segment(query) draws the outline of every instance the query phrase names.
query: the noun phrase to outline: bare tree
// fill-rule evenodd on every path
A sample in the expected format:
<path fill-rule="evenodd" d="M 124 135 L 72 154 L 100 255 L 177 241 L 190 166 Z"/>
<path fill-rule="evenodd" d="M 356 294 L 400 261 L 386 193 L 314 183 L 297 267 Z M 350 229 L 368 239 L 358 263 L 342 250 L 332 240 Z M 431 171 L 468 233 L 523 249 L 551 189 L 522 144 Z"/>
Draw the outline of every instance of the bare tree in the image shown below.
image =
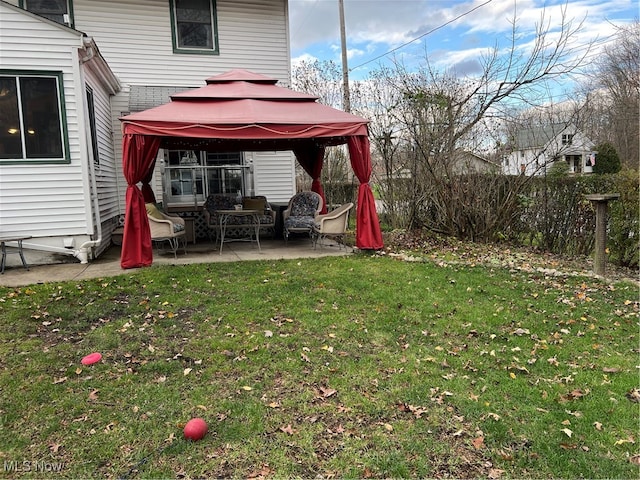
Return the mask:
<path fill-rule="evenodd" d="M 622 165 L 628 168 L 638 169 L 640 158 L 639 144 L 640 134 L 640 22 L 636 19 L 632 24 L 619 28 L 616 40 L 609 46 L 605 47 L 603 54 L 596 59 L 593 73 L 590 77 L 591 81 L 586 87 L 587 91 L 586 102 L 590 115 L 588 123 L 595 140 L 599 143 L 612 143 L 620 157 Z"/>
<path fill-rule="evenodd" d="M 583 25 L 567 19 L 566 4 L 554 29 L 544 12 L 536 26 L 535 39 L 526 54 L 516 44 L 518 33 L 515 18 L 512 24 L 512 39 L 508 54 L 504 55 L 497 45 L 480 60 L 483 72 L 477 77 L 459 77 L 454 70 L 440 72 L 433 68 L 427 56 L 424 66 L 417 72 L 409 72 L 397 62 L 393 71 L 383 71 L 379 74 L 403 100 L 393 108 L 394 124 L 402 127 L 400 135 L 407 147 L 410 175 L 408 227 L 426 227 L 450 235 L 477 240 L 492 240 L 501 235 L 518 212 L 521 192 L 530 177 L 520 176 L 510 179 L 494 174 L 465 174 L 455 168 L 456 161 L 465 150 L 477 151 L 496 141 L 492 130 L 516 106 L 542 105 L 548 82 L 560 81 L 580 68 L 590 48 L 583 49 L 577 56 L 573 45 Z"/>
<path fill-rule="evenodd" d="M 334 61 L 319 61 L 303 61 L 293 67 L 292 74 L 292 89 L 318 96 L 319 103 L 336 108 L 341 108 L 343 96 L 342 89 L 342 75 L 340 67 Z M 343 190 L 338 187 L 331 188 L 336 185 L 350 182 L 349 174 L 350 167 L 344 147 L 337 147 L 328 147 L 325 154 L 324 165 L 321 178 L 324 185 L 327 202 L 342 203 L 347 200 L 340 195 L 333 190 Z M 296 167 L 297 184 L 298 190 L 310 188 L 311 180 L 298 163 Z"/>

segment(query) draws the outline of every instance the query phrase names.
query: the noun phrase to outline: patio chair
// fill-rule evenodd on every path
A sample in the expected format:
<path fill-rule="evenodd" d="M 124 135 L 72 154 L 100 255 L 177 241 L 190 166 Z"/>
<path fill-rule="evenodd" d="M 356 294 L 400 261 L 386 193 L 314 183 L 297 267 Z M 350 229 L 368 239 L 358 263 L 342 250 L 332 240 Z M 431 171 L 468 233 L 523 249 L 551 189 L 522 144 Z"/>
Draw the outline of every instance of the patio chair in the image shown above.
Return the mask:
<path fill-rule="evenodd" d="M 161 243 L 165 241 L 169 243 L 169 248 L 173 253 L 175 258 L 177 258 L 177 250 L 182 242 L 185 254 L 186 252 L 185 220 L 178 216 L 170 216 L 159 210 L 155 204 L 147 202 L 146 206 L 152 241 Z"/>
<path fill-rule="evenodd" d="M 290 233 L 308 233 L 310 237 L 312 230 L 315 223 L 315 219 L 322 209 L 323 203 L 322 197 L 318 193 L 310 191 L 304 191 L 296 194 L 290 199 L 288 207 L 283 212 L 283 226 L 285 242 L 287 242 Z"/>
<path fill-rule="evenodd" d="M 313 243 L 315 249 L 318 243 L 323 247 L 322 238 L 332 238 L 336 240 L 341 249 L 344 244 L 344 238 L 348 224 L 349 214 L 354 205 L 353 203 L 346 203 L 326 214 L 317 216 L 312 232 Z"/>

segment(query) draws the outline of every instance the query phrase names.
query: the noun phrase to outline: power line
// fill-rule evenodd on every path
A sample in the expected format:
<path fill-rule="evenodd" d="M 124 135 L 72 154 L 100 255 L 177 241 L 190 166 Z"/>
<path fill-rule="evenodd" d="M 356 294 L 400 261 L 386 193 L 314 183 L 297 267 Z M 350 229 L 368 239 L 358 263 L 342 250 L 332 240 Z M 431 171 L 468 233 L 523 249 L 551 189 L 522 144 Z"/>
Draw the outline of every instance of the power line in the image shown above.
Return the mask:
<path fill-rule="evenodd" d="M 394 52 L 434 32 L 447 26 L 463 17 L 488 4 L 494 0 L 488 0 L 483 3 L 477 6 L 466 12 L 461 14 L 449 21 L 436 27 L 425 33 L 383 54 L 377 56 L 363 63 L 349 69 L 349 71 L 353 71 L 355 69 L 363 66 L 373 62 Z"/>
<path fill-rule="evenodd" d="M 318 4 L 319 0 L 315 0 L 315 2 L 309 8 L 305 9 L 305 14 L 302 20 L 298 24 L 297 28 L 293 36 L 297 36 L 297 35 L 305 24 L 306 24 L 307 20 L 311 15 L 314 11 Z"/>

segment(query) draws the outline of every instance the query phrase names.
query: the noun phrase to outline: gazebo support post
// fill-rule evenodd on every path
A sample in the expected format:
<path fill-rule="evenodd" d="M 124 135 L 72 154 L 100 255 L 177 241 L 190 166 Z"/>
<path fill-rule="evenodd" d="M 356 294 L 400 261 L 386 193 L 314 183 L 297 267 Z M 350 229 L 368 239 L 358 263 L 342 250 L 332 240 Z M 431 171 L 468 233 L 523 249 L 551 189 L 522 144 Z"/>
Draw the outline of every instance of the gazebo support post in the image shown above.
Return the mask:
<path fill-rule="evenodd" d="M 606 268 L 606 250 L 607 228 L 608 202 L 619 198 L 621 194 L 593 194 L 586 195 L 586 199 L 592 202 L 596 211 L 595 249 L 594 266 L 594 273 L 598 275 L 604 276 Z"/>

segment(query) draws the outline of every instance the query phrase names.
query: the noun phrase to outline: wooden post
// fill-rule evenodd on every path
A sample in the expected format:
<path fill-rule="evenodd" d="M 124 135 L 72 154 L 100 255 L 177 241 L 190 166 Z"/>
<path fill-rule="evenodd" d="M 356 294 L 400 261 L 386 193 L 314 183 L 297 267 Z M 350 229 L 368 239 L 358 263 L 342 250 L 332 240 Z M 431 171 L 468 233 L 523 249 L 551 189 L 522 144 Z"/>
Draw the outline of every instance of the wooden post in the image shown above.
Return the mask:
<path fill-rule="evenodd" d="M 586 199 L 591 201 L 595 207 L 596 213 L 595 247 L 594 272 L 598 275 L 604 275 L 606 268 L 606 249 L 607 227 L 608 202 L 619 198 L 621 194 L 593 194 L 586 195 Z"/>

